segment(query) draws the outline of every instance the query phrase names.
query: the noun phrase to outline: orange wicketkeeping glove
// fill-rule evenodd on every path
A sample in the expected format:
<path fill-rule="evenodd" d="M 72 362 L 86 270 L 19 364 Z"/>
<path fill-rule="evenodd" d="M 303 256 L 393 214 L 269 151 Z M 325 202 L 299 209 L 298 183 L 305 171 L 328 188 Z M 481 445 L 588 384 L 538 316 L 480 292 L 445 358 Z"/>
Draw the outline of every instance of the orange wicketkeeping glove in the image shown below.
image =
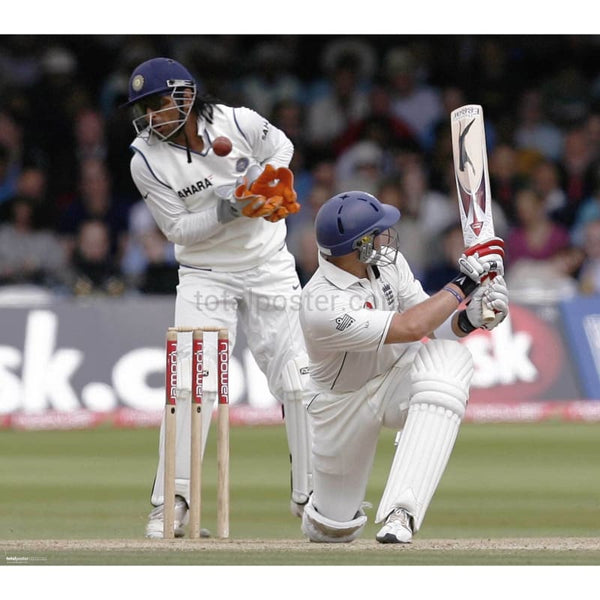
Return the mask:
<path fill-rule="evenodd" d="M 281 198 L 281 202 L 274 206 L 272 212 L 264 216 L 268 221 L 275 222 L 290 215 L 300 210 L 300 205 L 297 201 L 297 195 L 293 187 L 294 181 L 294 177 L 292 171 L 285 167 L 280 167 L 276 169 L 268 163 L 263 171 L 250 187 L 250 192 L 263 196 L 269 199 Z"/>
<path fill-rule="evenodd" d="M 242 214 L 247 217 L 254 218 L 269 216 L 281 206 L 283 199 L 280 195 L 268 198 L 261 194 L 255 192 L 248 188 L 247 183 L 242 183 L 235 189 L 234 196 L 236 200 L 237 206 Z"/>

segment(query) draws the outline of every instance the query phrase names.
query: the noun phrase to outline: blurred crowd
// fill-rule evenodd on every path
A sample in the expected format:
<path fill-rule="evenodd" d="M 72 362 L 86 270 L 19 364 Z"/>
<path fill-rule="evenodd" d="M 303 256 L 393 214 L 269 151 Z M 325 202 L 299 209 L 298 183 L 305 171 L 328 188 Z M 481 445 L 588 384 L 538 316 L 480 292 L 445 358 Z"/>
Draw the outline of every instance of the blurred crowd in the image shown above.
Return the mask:
<path fill-rule="evenodd" d="M 215 95 L 228 104 L 252 107 L 287 133 L 296 146 L 292 167 L 302 211 L 288 218 L 288 245 L 296 258 L 301 282 L 306 283 L 318 264 L 312 221 L 322 203 L 340 190 L 364 189 L 400 209 L 400 249 L 428 291 L 435 291 L 455 274 L 462 243 L 453 172 L 449 112 L 462 104 L 475 103 L 484 107 L 496 231 L 507 244 L 507 279 L 512 298 L 541 300 L 600 293 L 600 74 L 597 63 L 599 36 L 330 36 L 308 35 L 264 36 L 247 35 L 215 36 L 0 36 L 0 287 L 31 285 L 65 295 L 173 294 L 178 277 L 172 247 L 162 236 L 131 181 L 129 171 L 130 145 L 134 132 L 128 112 L 119 107 L 126 100 L 128 76 L 135 65 L 153 56 L 170 56 L 182 62 L 196 76 L 200 91 Z"/>

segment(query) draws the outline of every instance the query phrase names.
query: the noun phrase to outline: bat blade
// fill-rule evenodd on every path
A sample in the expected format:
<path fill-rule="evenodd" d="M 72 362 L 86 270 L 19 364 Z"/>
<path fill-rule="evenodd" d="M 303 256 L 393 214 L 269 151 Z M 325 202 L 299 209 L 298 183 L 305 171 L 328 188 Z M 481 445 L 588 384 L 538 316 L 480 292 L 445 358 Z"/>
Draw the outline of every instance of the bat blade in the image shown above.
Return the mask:
<path fill-rule="evenodd" d="M 455 177 L 457 188 L 459 207 L 465 245 L 470 246 L 495 237 L 492 210 L 483 110 L 480 105 L 465 105 L 451 112 L 451 127 Z"/>
<path fill-rule="evenodd" d="M 483 110 L 480 105 L 469 104 L 456 109 L 451 114 L 451 131 L 455 177 L 457 189 L 459 209 L 465 247 L 474 245 L 495 237 L 492 208 Z M 483 322 L 492 322 L 495 316 L 492 310 L 483 305 L 482 310 Z"/>

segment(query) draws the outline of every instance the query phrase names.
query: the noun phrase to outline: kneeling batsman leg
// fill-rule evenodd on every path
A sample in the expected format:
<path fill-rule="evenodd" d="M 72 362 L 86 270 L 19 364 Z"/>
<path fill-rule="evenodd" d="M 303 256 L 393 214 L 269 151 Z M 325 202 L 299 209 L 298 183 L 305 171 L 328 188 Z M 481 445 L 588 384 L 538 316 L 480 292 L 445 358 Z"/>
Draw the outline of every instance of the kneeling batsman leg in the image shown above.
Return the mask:
<path fill-rule="evenodd" d="M 310 432 L 306 408 L 304 404 L 306 383 L 308 376 L 308 357 L 300 359 L 292 359 L 285 366 L 282 373 L 284 418 L 290 455 L 291 469 L 291 501 L 290 506 L 292 514 L 298 517 L 302 516 L 303 507 L 306 503 L 312 490 L 312 470 Z"/>
<path fill-rule="evenodd" d="M 473 371 L 472 355 L 459 342 L 441 339 L 428 341 L 417 353 L 411 372 L 411 383 L 410 402 L 407 419 L 396 450 L 392 465 L 376 516 L 376 522 L 383 522 L 396 508 L 404 508 L 412 517 L 413 533 L 419 530 L 427 509 L 444 471 L 457 436 L 459 427 L 466 408 Z"/>
<path fill-rule="evenodd" d="M 328 543 L 345 543 L 350 542 L 357 538 L 364 528 L 367 521 L 367 517 L 361 508 L 352 520 L 347 522 L 341 522 L 330 519 L 320 514 L 314 506 L 312 500 L 312 495 L 305 506 L 302 518 L 302 532 L 308 537 L 311 542 Z"/>

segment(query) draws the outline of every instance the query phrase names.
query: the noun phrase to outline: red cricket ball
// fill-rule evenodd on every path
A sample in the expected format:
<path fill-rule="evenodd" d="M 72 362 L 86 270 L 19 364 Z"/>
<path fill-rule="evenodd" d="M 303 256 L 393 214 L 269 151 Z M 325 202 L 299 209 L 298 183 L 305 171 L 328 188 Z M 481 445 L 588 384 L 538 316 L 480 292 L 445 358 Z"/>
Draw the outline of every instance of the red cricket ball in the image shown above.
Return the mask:
<path fill-rule="evenodd" d="M 220 136 L 215 138 L 212 144 L 212 147 L 215 154 L 222 157 L 227 156 L 231 152 L 232 148 L 232 143 L 230 139 L 224 136 Z"/>

